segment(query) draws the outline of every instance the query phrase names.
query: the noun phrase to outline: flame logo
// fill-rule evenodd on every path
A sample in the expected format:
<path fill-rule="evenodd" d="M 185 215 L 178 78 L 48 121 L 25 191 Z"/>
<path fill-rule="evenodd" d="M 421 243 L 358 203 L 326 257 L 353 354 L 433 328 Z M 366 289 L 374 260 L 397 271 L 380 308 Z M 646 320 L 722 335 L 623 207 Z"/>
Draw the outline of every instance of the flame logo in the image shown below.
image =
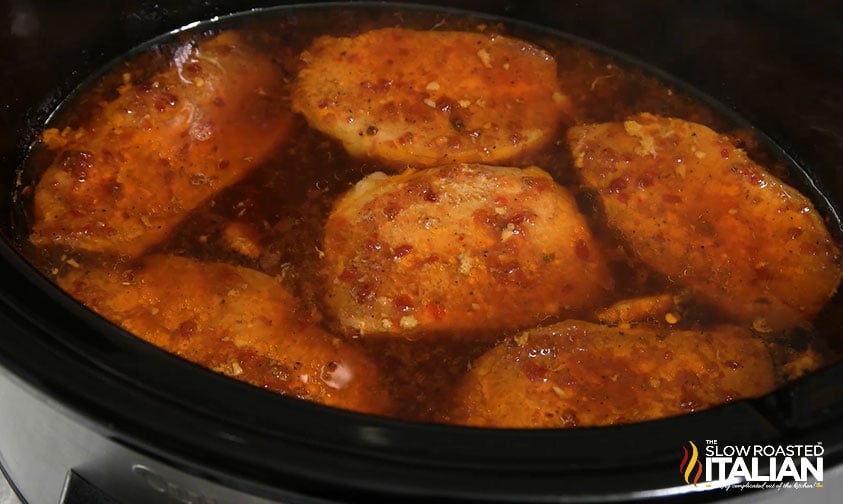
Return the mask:
<path fill-rule="evenodd" d="M 699 459 L 699 454 L 696 446 L 692 441 L 688 441 L 691 448 L 690 455 L 687 447 L 683 446 L 684 455 L 680 464 L 680 473 L 684 475 L 684 481 L 688 484 L 692 483 L 696 486 L 702 474 L 702 465 Z M 696 467 L 696 472 L 693 478 L 693 482 L 690 478 Z"/>

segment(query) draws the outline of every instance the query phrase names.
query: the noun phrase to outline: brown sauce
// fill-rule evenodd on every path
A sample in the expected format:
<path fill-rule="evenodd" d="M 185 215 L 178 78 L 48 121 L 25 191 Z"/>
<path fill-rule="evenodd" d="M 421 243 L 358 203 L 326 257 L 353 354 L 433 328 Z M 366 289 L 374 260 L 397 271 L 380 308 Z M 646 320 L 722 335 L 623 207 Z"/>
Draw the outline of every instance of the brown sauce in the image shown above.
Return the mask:
<path fill-rule="evenodd" d="M 293 135 L 247 178 L 213 196 L 208 203 L 190 214 L 167 240 L 150 251 L 248 267 L 276 277 L 306 305 L 321 308 L 320 252 L 324 225 L 334 200 L 366 175 L 386 168 L 375 160 L 350 157 L 340 143 L 310 128 L 302 117 L 296 116 L 291 128 Z M 569 124 L 621 121 L 634 113 L 647 112 L 699 122 L 730 136 L 757 162 L 804 192 L 779 155 L 731 118 L 720 114 L 717 108 L 647 71 L 550 33 L 534 30 L 528 27 L 452 13 L 366 8 L 336 8 L 332 11 L 312 10 L 284 11 L 224 20 L 225 28 L 236 27 L 252 46 L 269 55 L 282 70 L 288 88 L 301 65 L 299 55 L 319 35 L 346 36 L 385 26 L 497 33 L 530 41 L 555 56 L 562 87 L 574 103 L 574 115 Z M 437 421 L 451 406 L 449 393 L 471 362 L 509 334 L 495 334 L 478 341 L 350 339 L 378 364 L 382 384 L 394 401 L 393 416 L 414 421 Z M 669 282 L 624 254 L 618 236 L 603 223 L 600 206 L 593 193 L 581 187 L 565 137 L 565 128 L 560 128 L 558 136 L 539 151 L 512 164 L 518 166 L 538 165 L 550 173 L 558 183 L 570 189 L 608 255 L 616 283 L 612 301 L 670 290 Z M 221 30 L 221 25 L 208 24 L 159 42 L 106 70 L 97 81 L 68 100 L 46 127 L 61 129 L 84 123 L 98 103 L 112 99 L 126 72 L 139 81 L 166 66 L 179 42 L 191 38 L 201 38 Z M 21 252 L 44 274 L 56 278 L 70 269 L 111 262 L 122 263 L 124 259 L 57 248 L 36 248 L 28 242 L 34 184 L 52 159 L 50 150 L 35 148 L 24 171 L 16 217 Z M 829 363 L 840 357 L 828 349 L 823 318 L 841 308 L 838 294 L 819 316 L 816 331 L 794 330 L 765 335 L 780 365 L 813 344 Z M 259 252 L 245 255 L 233 249 L 224 235 L 233 222 L 250 231 Z M 686 328 L 720 322 L 707 306 L 690 300 L 681 319 Z M 323 320 L 324 327 L 331 328 L 331 321 Z"/>

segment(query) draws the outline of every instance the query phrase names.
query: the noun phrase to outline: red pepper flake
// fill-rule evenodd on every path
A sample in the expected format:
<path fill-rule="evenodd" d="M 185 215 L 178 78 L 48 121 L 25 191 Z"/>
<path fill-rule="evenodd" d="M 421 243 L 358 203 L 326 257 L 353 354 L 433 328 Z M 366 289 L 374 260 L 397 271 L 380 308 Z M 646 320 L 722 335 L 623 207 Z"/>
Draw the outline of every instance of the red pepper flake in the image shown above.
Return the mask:
<path fill-rule="evenodd" d="M 759 187 L 764 188 L 768 185 L 762 174 L 755 170 L 753 170 L 749 175 L 749 180 L 751 184 Z"/>
<path fill-rule="evenodd" d="M 393 300 L 393 304 L 396 310 L 401 313 L 407 313 L 412 311 L 414 307 L 414 303 L 410 297 L 406 295 L 399 295 Z"/>
<path fill-rule="evenodd" d="M 575 243 L 574 250 L 575 248 L 575 255 L 580 259 L 584 261 L 588 260 L 590 256 L 590 251 L 588 246 L 584 240 L 578 239 Z"/>
<path fill-rule="evenodd" d="M 749 165 L 743 165 L 735 164 L 731 166 L 731 172 L 745 176 L 748 180 L 750 184 L 763 188 L 765 188 L 768 184 L 764 177 L 760 172 L 760 171 Z"/>
<path fill-rule="evenodd" d="M 123 192 L 123 185 L 117 182 L 115 182 L 110 185 L 108 189 L 111 195 L 116 198 Z"/>
<path fill-rule="evenodd" d="M 410 253 L 413 249 L 412 245 L 406 244 L 398 247 L 393 250 L 393 259 L 396 260 L 401 258 L 405 256 Z"/>
<path fill-rule="evenodd" d="M 359 275 L 356 271 L 345 269 L 338 277 L 339 280 L 345 283 L 350 283 L 356 281 Z"/>
<path fill-rule="evenodd" d="M 368 251 L 372 252 L 376 252 L 381 250 L 383 246 L 381 242 L 375 239 L 369 239 L 364 244 L 364 248 Z"/>
<path fill-rule="evenodd" d="M 541 381 L 543 382 L 547 380 L 547 369 L 540 366 L 531 360 L 528 360 L 521 365 L 522 369 L 526 377 L 532 382 Z"/>
<path fill-rule="evenodd" d="M 201 75 L 202 71 L 202 68 L 200 64 L 196 62 L 188 62 L 182 66 L 182 73 L 189 76 L 194 77 Z"/>
<path fill-rule="evenodd" d="M 648 172 L 644 172 L 638 177 L 637 182 L 637 187 L 640 189 L 644 189 L 653 185 L 653 174 Z"/>
<path fill-rule="evenodd" d="M 422 196 L 424 200 L 430 202 L 435 203 L 439 201 L 438 196 L 433 190 L 429 189 L 425 189 L 422 193 Z"/>
<path fill-rule="evenodd" d="M 413 143 L 413 134 L 409 132 L 406 132 L 405 134 L 397 138 L 396 140 L 398 144 L 403 146 L 406 145 L 412 145 Z"/>
<path fill-rule="evenodd" d="M 611 194 L 621 193 L 626 188 L 628 183 L 627 179 L 623 178 L 616 178 L 611 181 L 607 187 L 607 191 Z"/>
<path fill-rule="evenodd" d="M 500 281 L 521 286 L 523 287 L 526 283 L 528 279 L 527 276 L 517 261 L 510 261 L 510 262 L 494 264 L 495 261 L 488 261 L 491 270 L 497 277 Z"/>
<path fill-rule="evenodd" d="M 679 195 L 671 194 L 666 194 L 662 196 L 663 201 L 667 203 L 677 204 L 682 203 L 682 199 Z"/>
<path fill-rule="evenodd" d="M 186 321 L 179 325 L 175 332 L 177 336 L 184 337 L 188 337 L 192 335 L 197 330 L 197 326 L 196 322 L 192 319 Z"/>
<path fill-rule="evenodd" d="M 540 194 L 550 187 L 550 185 L 547 179 L 539 177 L 522 177 L 522 185 L 526 188 L 528 188 L 539 194 Z"/>
<path fill-rule="evenodd" d="M 145 83 L 140 84 L 135 87 L 136 94 L 140 96 L 141 95 L 146 94 L 152 91 L 153 87 L 151 83 L 147 82 L 143 82 Z"/>
<path fill-rule="evenodd" d="M 153 107 L 159 112 L 163 112 L 168 106 L 172 107 L 176 105 L 178 101 L 177 97 L 171 93 L 164 91 L 157 95 L 153 102 Z"/>
<path fill-rule="evenodd" d="M 720 152 L 722 158 L 724 159 L 728 159 L 729 157 L 729 152 L 726 148 L 722 148 Z"/>
<path fill-rule="evenodd" d="M 438 108 L 441 112 L 448 113 L 455 107 L 455 102 L 445 97 L 442 97 L 437 100 L 436 104 Z"/>
<path fill-rule="evenodd" d="M 534 214 L 530 213 L 520 212 L 507 217 L 500 219 L 506 223 L 501 226 L 505 227 L 510 223 L 515 225 L 520 232 L 519 234 L 523 234 L 523 230 L 521 229 L 521 225 L 526 224 L 532 224 L 533 220 Z"/>
<path fill-rule="evenodd" d="M 790 240 L 794 240 L 798 238 L 803 234 L 803 230 L 799 228 L 794 227 L 790 227 L 787 231 L 788 236 Z"/>
<path fill-rule="evenodd" d="M 392 221 L 401 211 L 402 209 L 399 205 L 395 204 L 388 204 L 382 210 L 388 221 Z"/>
<path fill-rule="evenodd" d="M 93 165 L 94 156 L 91 153 L 82 151 L 67 151 L 63 153 L 60 163 L 61 167 L 71 175 L 77 182 L 86 182 L 88 175 L 88 171 Z"/>
<path fill-rule="evenodd" d="M 352 296 L 358 304 L 363 304 L 370 300 L 374 298 L 375 292 L 371 285 L 364 283 L 357 283 L 349 290 Z"/>

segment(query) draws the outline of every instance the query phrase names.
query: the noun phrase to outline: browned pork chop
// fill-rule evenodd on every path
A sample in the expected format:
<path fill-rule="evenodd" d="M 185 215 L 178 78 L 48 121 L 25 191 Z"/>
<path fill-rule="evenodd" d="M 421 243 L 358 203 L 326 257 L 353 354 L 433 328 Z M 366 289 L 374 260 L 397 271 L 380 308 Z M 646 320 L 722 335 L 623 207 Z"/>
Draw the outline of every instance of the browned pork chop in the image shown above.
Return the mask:
<path fill-rule="evenodd" d="M 772 390 L 775 384 L 772 361 L 763 342 L 754 338 L 749 330 L 731 326 L 721 326 L 707 330 L 675 330 L 641 326 L 627 330 L 578 321 L 566 322 L 521 333 L 493 348 L 474 362 L 456 394 L 456 409 L 444 420 L 466 425 L 526 428 L 592 426 L 628 423 L 672 416 L 700 410 L 739 398 L 760 396 Z"/>
<path fill-rule="evenodd" d="M 548 53 L 527 42 L 503 36 L 451 31 L 422 31 L 394 28 L 368 31 L 354 37 L 320 37 L 301 55 L 304 65 L 299 74 L 293 96 L 294 110 L 302 113 L 313 127 L 340 140 L 350 153 L 360 156 L 371 156 L 400 165 L 431 166 L 455 162 L 490 163 L 506 160 L 539 147 L 551 139 L 569 102 L 558 87 L 555 61 Z"/>
<path fill-rule="evenodd" d="M 45 145 L 56 152 L 55 160 L 36 185 L 34 200 L 34 225 L 30 240 L 38 246 L 60 245 L 76 249 L 135 257 L 164 239 L 186 215 L 222 189 L 240 180 L 252 170 L 286 137 L 292 115 L 280 107 L 281 74 L 269 58 L 249 48 L 238 33 L 227 32 L 197 44 L 187 43 L 176 50 L 168 70 L 136 83 L 128 72 L 116 98 L 100 105 L 86 122 L 74 129 L 45 131 Z"/>
<path fill-rule="evenodd" d="M 521 328 L 561 314 L 576 314 L 601 302 L 611 284 L 605 261 L 571 195 L 540 168 L 518 168 L 457 164 L 389 176 L 379 173 L 368 176 L 338 200 L 326 226 L 324 248 L 328 295 L 325 303 L 347 334 L 409 336 L 431 332 L 461 334 Z"/>
<path fill-rule="evenodd" d="M 617 229 L 642 261 L 677 284 L 688 287 L 735 320 L 765 330 L 809 323 L 836 290 L 841 278 L 841 256 L 822 219 L 808 199 L 752 161 L 727 138 L 702 125 L 681 120 L 642 114 L 623 122 L 574 127 L 567 133 L 576 162 L 585 183 L 599 192 L 610 225 Z"/>
<path fill-rule="evenodd" d="M 91 309 L 152 344 L 208 368 L 263 388 L 328 405 L 371 413 L 384 413 L 388 402 L 378 384 L 378 372 L 372 363 L 354 348 L 321 330 L 311 312 L 299 310 L 297 301 L 274 278 L 250 269 L 219 263 L 205 263 L 175 256 L 151 255 L 131 267 L 74 270 L 58 280 L 61 286 Z"/>

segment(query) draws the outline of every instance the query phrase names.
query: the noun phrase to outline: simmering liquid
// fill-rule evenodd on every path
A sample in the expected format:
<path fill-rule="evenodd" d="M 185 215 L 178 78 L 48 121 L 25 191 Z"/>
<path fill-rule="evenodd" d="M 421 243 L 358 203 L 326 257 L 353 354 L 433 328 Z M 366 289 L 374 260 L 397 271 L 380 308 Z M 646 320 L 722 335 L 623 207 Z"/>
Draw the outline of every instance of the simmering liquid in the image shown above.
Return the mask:
<path fill-rule="evenodd" d="M 500 20 L 432 10 L 334 7 L 330 9 L 277 10 L 225 19 L 154 41 L 109 68 L 64 103 L 51 120 L 23 170 L 15 212 L 20 250 L 37 268 L 64 287 L 81 286 L 87 271 L 113 271 L 122 276 L 115 288 L 140 289 L 140 265 L 150 257 L 175 256 L 201 264 L 225 264 L 261 272 L 290 294 L 291 322 L 271 321 L 276 332 L 314 330 L 331 345 L 349 349 L 368 362 L 347 376 L 337 357 L 321 368 L 324 396 L 308 389 L 315 377 L 278 357 L 266 357 L 261 342 L 239 340 L 230 325 L 214 326 L 218 339 L 236 342 L 221 361 L 212 355 L 223 343 L 209 343 L 207 352 L 195 349 L 204 313 L 218 308 L 195 308 L 197 323 L 159 322 L 167 337 L 147 337 L 142 333 L 157 322 L 134 323 L 132 319 L 148 300 L 151 312 L 162 311 L 161 294 L 140 294 L 123 313 L 113 306 L 99 311 L 133 333 L 215 370 L 282 393 L 412 421 L 462 423 L 465 395 L 457 393 L 475 362 L 495 346 L 522 342 L 521 331 L 574 319 L 615 328 L 651 328 L 655 339 L 672 330 L 701 331 L 723 325 L 740 326 L 768 351 L 775 385 L 839 359 L 830 342 L 841 311 L 839 294 L 806 323 L 770 328 L 763 316 L 749 322 L 734 319 L 691 285 L 662 272 L 637 254 L 626 234 L 609 219 L 602 197 L 625 188 L 599 189 L 585 182 L 566 135 L 573 126 L 624 122 L 642 112 L 701 124 L 725 136 L 765 170 L 812 197 L 786 158 L 716 105 L 652 72 L 554 33 Z M 335 278 L 326 278 L 325 226 L 339 198 L 370 174 L 430 169 L 429 164 L 395 163 L 376 155 L 353 153 L 334 135 L 321 131 L 304 115 L 293 111 L 292 98 L 319 37 L 356 37 L 376 29 L 399 27 L 406 30 L 471 33 L 522 41 L 545 52 L 554 61 L 563 110 L 551 138 L 492 165 L 523 168 L 538 166 L 571 195 L 607 265 L 613 286 L 600 302 L 575 312 L 560 310 L 531 325 L 474 330 L 469 338 L 446 330 L 410 331 L 397 337 L 355 332 L 339 322 L 326 297 Z M 61 191 L 62 182 L 38 184 L 57 165 L 77 188 L 97 181 L 94 172 L 113 166 L 145 165 L 157 157 L 117 143 L 105 149 L 110 134 L 140 142 L 141 151 L 159 149 L 165 167 L 148 168 L 151 177 L 184 169 L 180 162 L 203 165 L 203 155 L 217 163 L 185 183 L 185 187 L 206 187 L 189 203 L 177 193 L 169 200 L 154 190 L 136 199 L 181 207 L 165 224 L 141 222 L 139 228 L 173 225 L 146 246 L 82 246 L 79 237 L 97 234 L 95 227 L 67 233 L 70 238 L 55 238 L 61 231 L 39 232 L 38 192 Z M 192 96 L 168 91 L 189 82 L 202 97 L 200 80 L 223 91 L 191 109 L 211 118 L 204 123 L 192 117 L 184 140 L 168 144 L 169 125 L 181 120 L 175 111 Z M 667 305 L 634 320 L 605 318 L 605 310 L 619 302 L 648 296 L 665 296 Z M 346 381 L 364 377 L 371 382 L 378 407 L 323 399 L 341 393 Z M 205 141 L 225 134 L 230 161 L 218 164 L 216 150 L 184 153 Z M 213 107 L 223 109 L 235 100 L 250 120 L 223 125 Z M 101 219 L 105 226 L 131 217 L 132 204 Z M 550 383 L 540 368 L 523 365 L 528 381 Z M 103 194 L 129 194 L 131 180 L 123 179 Z M 558 426 L 585 425 L 574 412 L 565 413 Z M 476 51 L 481 65 L 493 66 L 495 54 Z M 605 367 L 623 376 L 624 362 L 613 358 Z M 411 298 L 404 307 L 409 322 L 420 301 Z M 292 388 L 267 385 L 272 380 L 305 382 Z M 96 310 L 106 301 L 82 296 L 82 301 Z M 235 69 L 231 60 L 241 52 L 250 62 Z M 221 49 L 207 48 L 219 37 L 233 37 Z M 708 406 L 685 402 L 679 410 L 691 412 Z M 251 71 L 266 75 L 226 84 Z M 840 258 L 833 258 L 831 275 L 839 275 Z M 147 124 L 130 114 L 149 113 Z M 225 178 L 240 165 L 244 175 Z M 124 137 L 119 128 L 143 131 Z M 432 79 L 427 90 L 436 91 L 439 83 Z M 160 191 L 171 190 L 164 175 Z M 412 57 L 395 65 L 414 65 Z M 102 161 L 106 151 L 117 160 Z M 248 89 L 240 99 L 236 86 Z M 377 85 L 379 76 L 373 74 L 369 84 Z M 723 396 L 723 402 L 740 397 Z"/>

